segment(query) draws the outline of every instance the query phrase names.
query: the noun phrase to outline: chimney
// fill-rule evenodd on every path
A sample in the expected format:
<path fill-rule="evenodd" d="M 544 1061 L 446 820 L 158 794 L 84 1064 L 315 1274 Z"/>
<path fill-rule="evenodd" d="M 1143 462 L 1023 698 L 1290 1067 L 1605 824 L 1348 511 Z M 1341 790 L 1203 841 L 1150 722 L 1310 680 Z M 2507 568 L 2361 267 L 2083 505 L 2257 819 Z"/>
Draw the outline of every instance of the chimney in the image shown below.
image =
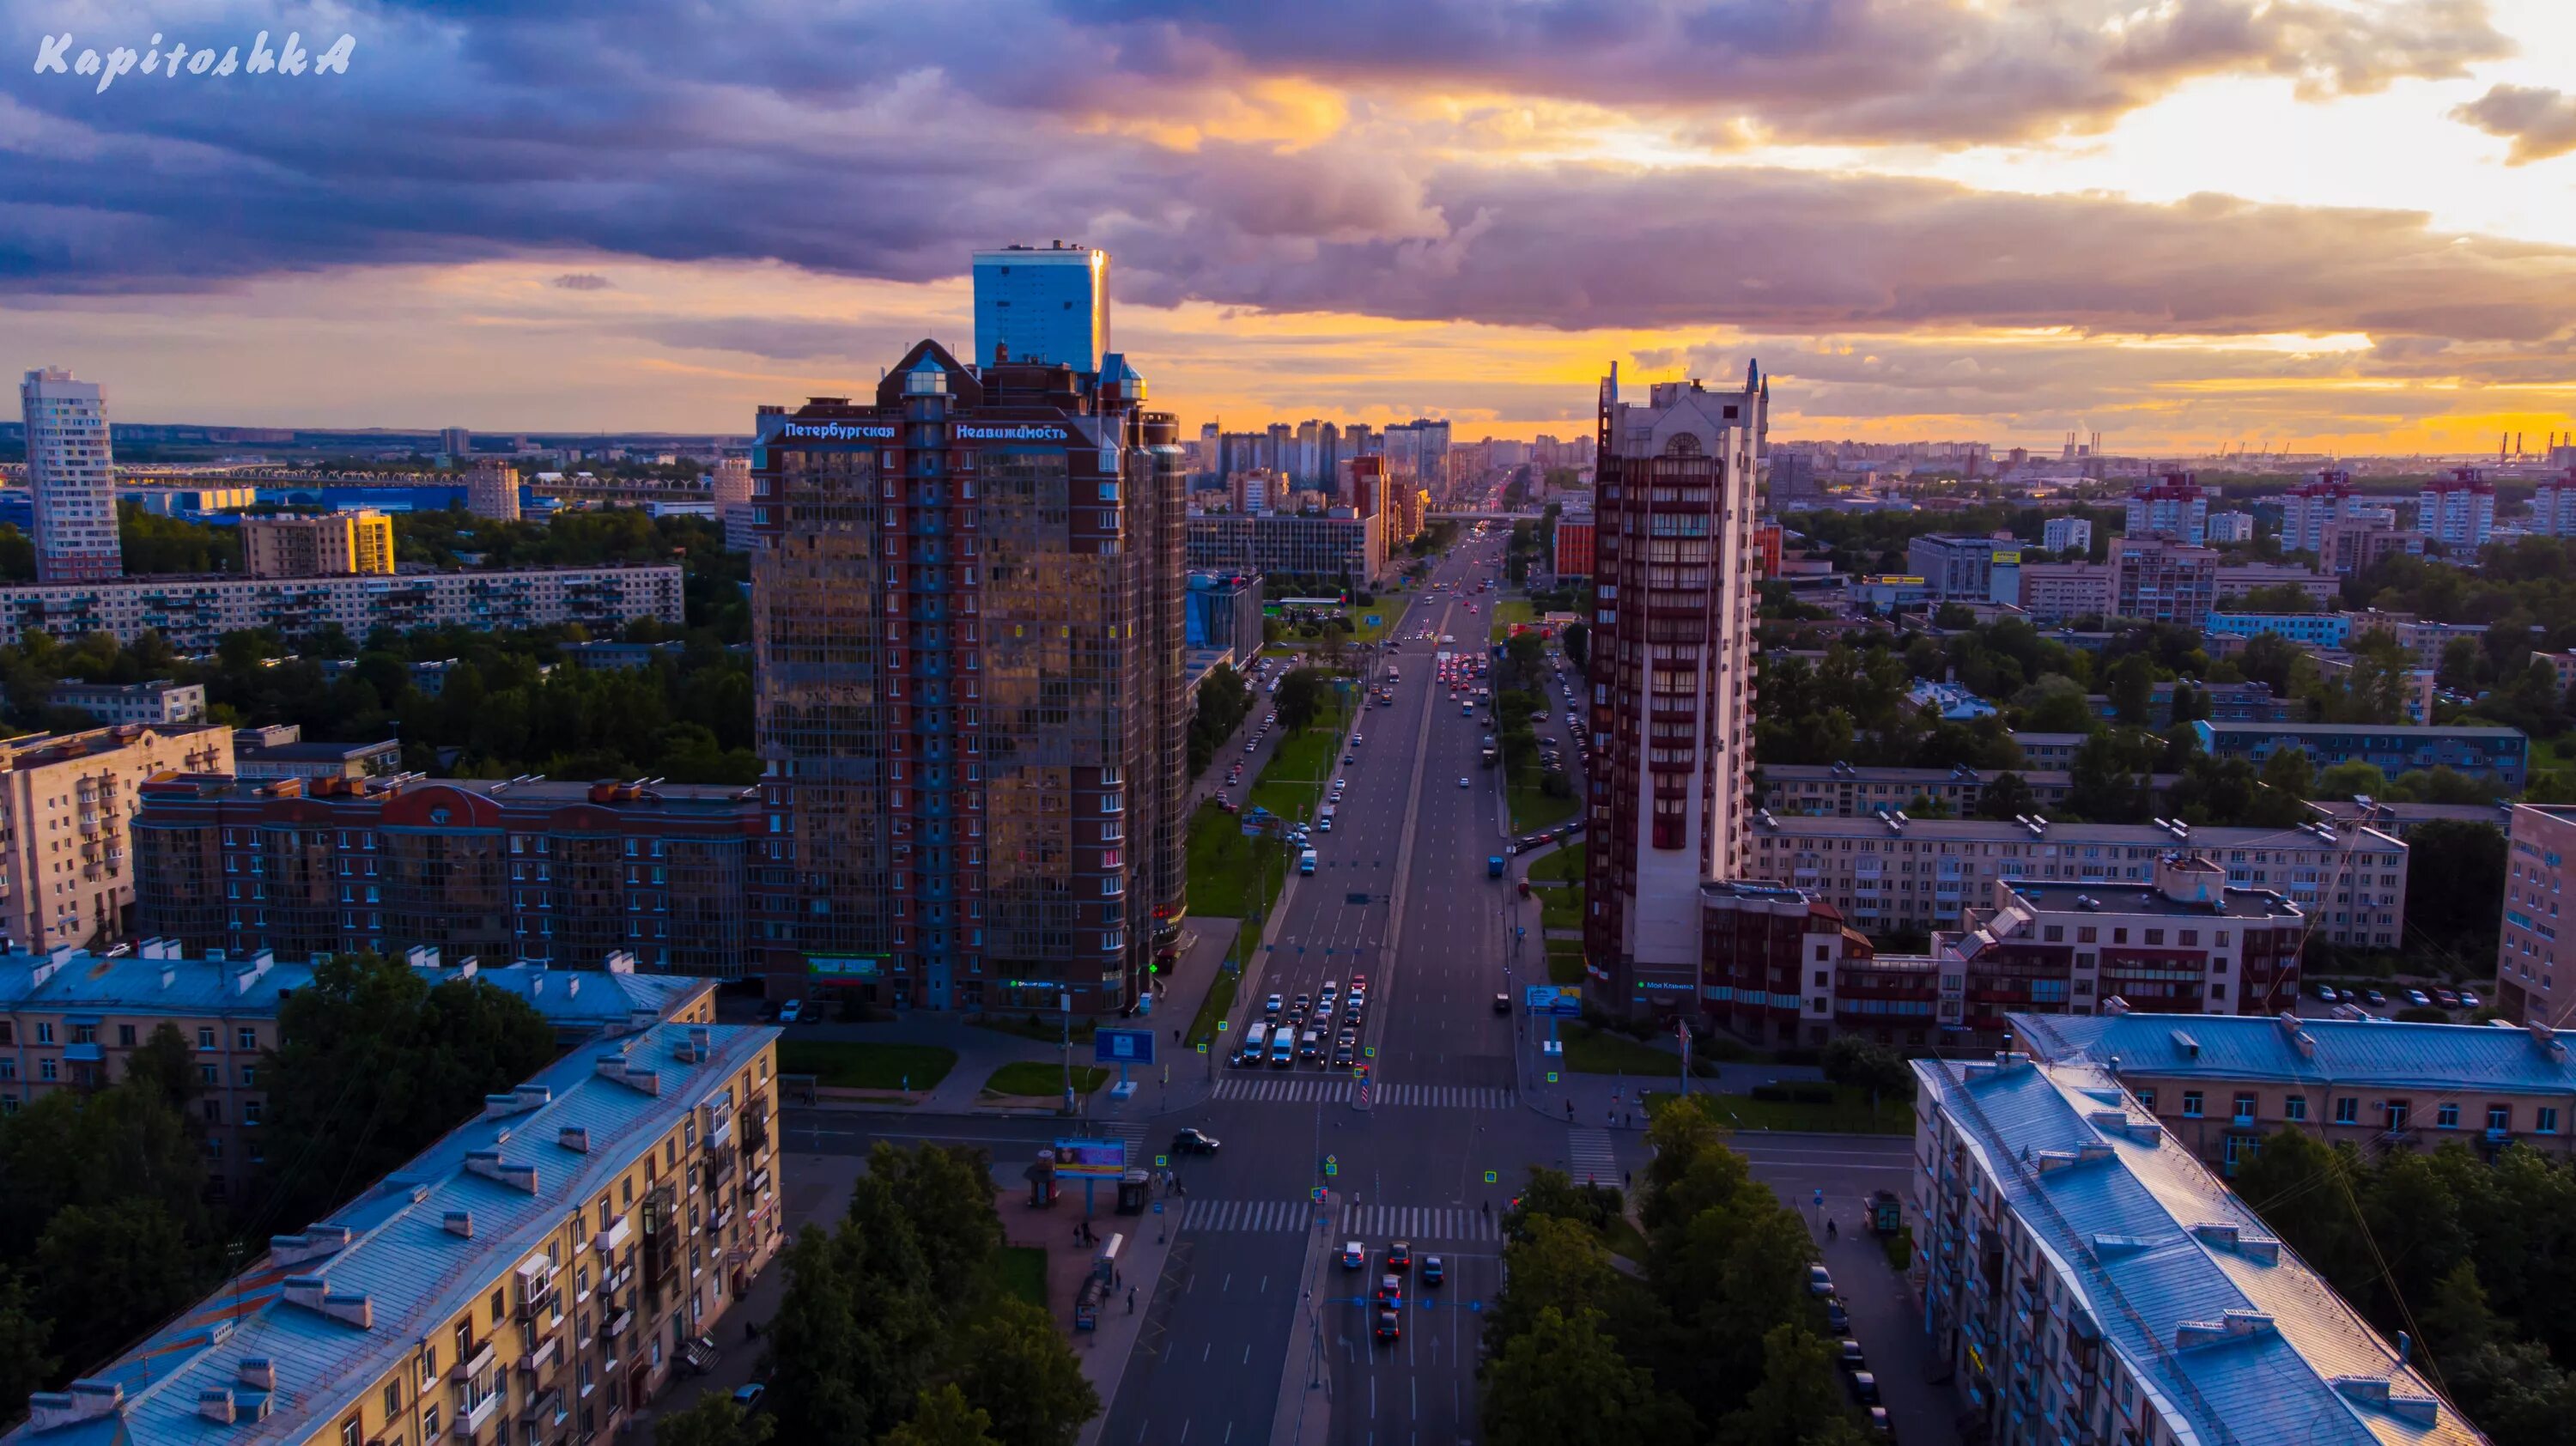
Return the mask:
<path fill-rule="evenodd" d="M 587 1127 L 575 1126 L 563 1126 L 559 1134 L 559 1143 L 564 1149 L 578 1153 L 588 1154 L 590 1145 Z"/>
<path fill-rule="evenodd" d="M 237 1370 L 237 1382 L 245 1388 L 262 1391 L 274 1391 L 276 1387 L 276 1377 L 272 1362 L 267 1357 L 246 1357 L 239 1364 Z"/>
<path fill-rule="evenodd" d="M 444 1212 L 442 1225 L 448 1233 L 470 1240 L 474 1234 L 473 1218 L 470 1211 L 459 1209 Z"/>
<path fill-rule="evenodd" d="M 538 1193 L 538 1179 L 536 1167 L 532 1164 L 505 1161 L 498 1150 L 469 1151 L 463 1158 L 467 1172 L 488 1178 L 529 1194 Z"/>
<path fill-rule="evenodd" d="M 213 1423 L 228 1426 L 234 1424 L 236 1415 L 234 1393 L 229 1387 L 201 1388 L 197 1394 L 197 1414 L 203 1419 Z"/>
<path fill-rule="evenodd" d="M 345 1226 L 317 1225 L 300 1234 L 271 1236 L 270 1263 L 273 1267 L 291 1267 L 334 1254 L 346 1247 L 351 1237 L 351 1231 Z"/>
<path fill-rule="evenodd" d="M 30 1395 L 28 1427 L 31 1433 L 40 1434 L 62 1426 L 103 1418 L 119 1412 L 122 1404 L 122 1386 L 114 1382 L 90 1378 L 73 1380 L 64 1392 L 41 1392 Z"/>

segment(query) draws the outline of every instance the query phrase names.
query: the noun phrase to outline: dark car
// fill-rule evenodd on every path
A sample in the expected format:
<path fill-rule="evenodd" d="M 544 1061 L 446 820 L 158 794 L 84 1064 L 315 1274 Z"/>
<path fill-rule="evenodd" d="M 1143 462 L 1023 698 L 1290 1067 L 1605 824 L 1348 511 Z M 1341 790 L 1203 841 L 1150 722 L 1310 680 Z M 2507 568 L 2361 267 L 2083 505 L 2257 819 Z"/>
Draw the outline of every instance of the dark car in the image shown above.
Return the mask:
<path fill-rule="evenodd" d="M 1351 1044 L 1336 1044 L 1331 1062 L 1337 1067 L 1347 1067 L 1355 1064 L 1355 1050 Z"/>
<path fill-rule="evenodd" d="M 1867 1371 L 1868 1367 L 1862 1347 L 1857 1340 L 1845 1339 L 1840 1342 L 1837 1364 L 1846 1373 L 1859 1374 Z"/>
<path fill-rule="evenodd" d="M 1445 1266 L 1440 1256 L 1427 1256 L 1424 1260 L 1420 1276 L 1423 1286 L 1430 1287 L 1441 1285 L 1445 1279 Z"/>
<path fill-rule="evenodd" d="M 1510 1002 L 1507 993 L 1498 993 L 1493 996 L 1492 1009 L 1495 1014 L 1508 1014 L 1510 1010 Z"/>
<path fill-rule="evenodd" d="M 1872 1432 L 1882 1438 L 1893 1440 L 1892 1422 L 1888 1410 L 1883 1406 L 1871 1406 L 1868 1411 L 1869 1422 Z"/>
<path fill-rule="evenodd" d="M 2446 988 L 2436 987 L 2430 991 L 2437 1005 L 2447 1010 L 2459 1007 L 2459 996 L 2454 992 Z"/>
<path fill-rule="evenodd" d="M 1873 1372 L 1861 1371 L 1850 1375 L 1851 1387 L 1856 1400 L 1865 1405 L 1877 1405 L 1880 1400 L 1879 1388 Z"/>
<path fill-rule="evenodd" d="M 1403 1304 L 1401 1282 L 1398 1276 L 1390 1274 L 1382 1276 L 1373 1298 L 1375 1304 L 1384 1309 L 1401 1309 Z"/>
<path fill-rule="evenodd" d="M 1386 1261 L 1388 1269 L 1392 1271 L 1401 1272 L 1409 1270 L 1412 1264 L 1409 1243 L 1404 1241 L 1395 1241 L 1391 1245 Z"/>
<path fill-rule="evenodd" d="M 1392 1343 L 1400 1339 L 1401 1335 L 1400 1321 L 1397 1313 L 1391 1310 L 1381 1310 L 1378 1314 L 1374 1337 L 1381 1342 Z"/>
<path fill-rule="evenodd" d="M 1826 1317 L 1829 1330 L 1836 1335 L 1847 1335 L 1850 1330 L 1850 1320 L 1848 1312 L 1842 1302 L 1837 1298 L 1826 1301 Z"/>
<path fill-rule="evenodd" d="M 1213 1155 L 1218 1153 L 1221 1147 L 1221 1141 L 1196 1128 L 1185 1128 L 1176 1133 L 1171 1144 L 1171 1154 L 1198 1154 Z"/>

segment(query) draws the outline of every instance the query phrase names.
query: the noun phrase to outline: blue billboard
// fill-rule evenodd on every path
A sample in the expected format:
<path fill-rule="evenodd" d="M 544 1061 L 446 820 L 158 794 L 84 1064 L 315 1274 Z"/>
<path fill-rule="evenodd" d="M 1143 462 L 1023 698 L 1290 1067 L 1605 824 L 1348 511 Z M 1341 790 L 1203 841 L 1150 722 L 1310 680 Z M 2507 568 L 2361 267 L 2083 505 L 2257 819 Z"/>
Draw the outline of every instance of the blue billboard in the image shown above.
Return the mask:
<path fill-rule="evenodd" d="M 1094 1035 L 1095 1064 L 1150 1065 L 1155 1062 L 1155 1030 L 1098 1029 Z"/>

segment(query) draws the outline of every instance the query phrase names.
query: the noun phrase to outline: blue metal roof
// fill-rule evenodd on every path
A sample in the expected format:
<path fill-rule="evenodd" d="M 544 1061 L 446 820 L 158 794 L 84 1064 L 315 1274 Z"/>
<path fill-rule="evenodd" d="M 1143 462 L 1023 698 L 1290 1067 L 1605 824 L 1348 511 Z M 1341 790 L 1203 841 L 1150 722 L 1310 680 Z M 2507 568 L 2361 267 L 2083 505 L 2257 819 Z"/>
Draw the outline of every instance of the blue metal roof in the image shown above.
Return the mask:
<path fill-rule="evenodd" d="M 57 955 L 0 954 L 0 1011 L 96 1016 L 113 1015 L 273 1018 L 285 993 L 311 984 L 312 964 L 248 959 L 168 959 L 62 951 Z M 522 963 L 470 971 L 479 982 L 526 1000 L 562 1032 L 588 1034 L 619 1025 L 639 1027 L 662 1018 L 714 982 L 700 977 L 554 968 Z M 467 965 L 423 967 L 433 984 L 468 976 Z"/>
<path fill-rule="evenodd" d="M 2576 1065 L 2566 1044 L 2549 1031 L 2479 1025 L 2133 1012 L 2094 1016 L 2011 1015 L 2014 1038 L 2041 1060 L 2107 1064 L 2116 1057 L 2122 1070 L 2167 1077 L 2330 1085 L 2339 1083 L 2444 1092 L 2500 1091 L 2576 1093 Z"/>
<path fill-rule="evenodd" d="M 123 1403 L 110 1414 L 36 1433 L 23 1426 L 3 1439 L 12 1446 L 223 1446 L 306 1439 L 483 1295 L 494 1281 L 537 1254 L 580 1203 L 601 1194 L 636 1157 L 699 1105 L 729 1088 L 778 1029 L 672 1023 L 569 1054 L 528 1082 L 549 1096 L 531 1110 L 468 1122 L 314 1228 L 345 1227 L 348 1243 L 288 1265 L 268 1257 L 90 1379 L 120 1387 Z M 199 1414 L 199 1391 L 223 1388 L 242 1398 L 241 1365 L 264 1358 L 277 1373 L 266 1419 L 220 1424 Z M 285 1299 L 289 1279 L 318 1277 L 333 1295 L 364 1294 L 373 1316 L 364 1327 Z M 471 1171 L 467 1156 L 496 1149 L 507 1164 L 533 1166 L 538 1187 L 533 1193 Z M 658 1094 L 601 1073 L 597 1061 L 611 1054 L 659 1073 Z M 713 1047 L 704 1058 L 686 1058 L 692 1030 L 705 1030 Z M 560 1143 L 567 1126 L 588 1129 L 587 1151 Z M 471 1235 L 450 1231 L 448 1216 L 469 1211 Z"/>
<path fill-rule="evenodd" d="M 1928 1099 L 1955 1123 L 2031 1239 L 2056 1262 L 2085 1315 L 2144 1388 L 2178 1438 L 2197 1446 L 2470 1446 L 2485 1438 L 2432 1392 L 2426 1381 L 2190 1153 L 2133 1103 L 2105 1068 L 2089 1064 L 2036 1064 L 2017 1054 L 1992 1063 L 1917 1061 L 1913 1067 Z M 2368 1400 L 2375 1389 L 2398 1399 L 2398 1408 Z"/>

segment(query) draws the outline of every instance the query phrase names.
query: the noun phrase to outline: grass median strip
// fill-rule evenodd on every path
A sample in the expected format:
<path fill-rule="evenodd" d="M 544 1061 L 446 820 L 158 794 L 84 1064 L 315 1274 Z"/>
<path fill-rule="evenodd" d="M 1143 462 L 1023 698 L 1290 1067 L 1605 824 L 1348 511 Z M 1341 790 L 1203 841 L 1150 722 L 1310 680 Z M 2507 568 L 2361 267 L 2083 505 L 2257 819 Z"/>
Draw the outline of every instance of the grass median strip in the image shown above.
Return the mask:
<path fill-rule="evenodd" d="M 1738 1094 L 1693 1094 L 1690 1100 L 1716 1123 L 1728 1129 L 1906 1135 L 1914 1132 L 1913 1102 L 1910 1097 L 1881 1097 L 1873 1110 L 1869 1092 L 1854 1086 L 1811 1086 L 1832 1090 L 1831 1101 L 1766 1100 Z M 1660 1093 L 1646 1095 L 1649 1112 L 1662 1108 L 1673 1097 Z"/>
<path fill-rule="evenodd" d="M 1565 1068 L 1583 1073 L 1678 1074 L 1680 1062 L 1677 1055 L 1616 1034 L 1579 1023 L 1562 1023 L 1557 1036 L 1563 1043 Z"/>
<path fill-rule="evenodd" d="M 1060 1063 L 1041 1061 L 1019 1061 L 999 1067 L 983 1085 L 984 1093 L 1026 1098 L 1053 1099 L 1061 1096 L 1065 1083 L 1065 1071 Z M 1072 1085 L 1077 1094 L 1086 1095 L 1100 1087 L 1107 1077 L 1106 1069 L 1088 1066 L 1075 1066 L 1071 1072 Z"/>
<path fill-rule="evenodd" d="M 778 1070 L 784 1074 L 813 1074 L 821 1087 L 925 1091 L 936 1087 L 957 1064 L 957 1052 L 940 1046 L 856 1041 L 788 1038 L 778 1042 Z"/>

